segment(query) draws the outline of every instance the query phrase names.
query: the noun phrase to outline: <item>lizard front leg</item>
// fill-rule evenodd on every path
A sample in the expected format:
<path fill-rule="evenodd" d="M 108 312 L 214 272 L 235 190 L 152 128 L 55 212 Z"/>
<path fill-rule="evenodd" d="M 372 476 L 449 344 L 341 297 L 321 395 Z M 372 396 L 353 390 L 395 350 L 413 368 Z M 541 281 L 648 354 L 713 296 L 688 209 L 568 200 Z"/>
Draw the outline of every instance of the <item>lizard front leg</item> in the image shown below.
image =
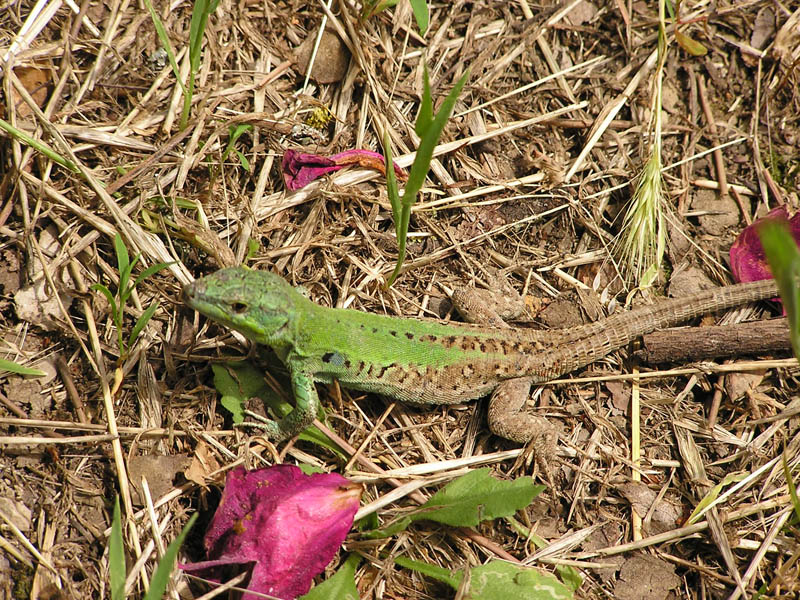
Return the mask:
<path fill-rule="evenodd" d="M 291 412 L 278 421 L 268 419 L 247 411 L 248 415 L 260 420 L 261 422 L 248 422 L 239 424 L 238 427 L 252 427 L 262 430 L 271 441 L 280 442 L 296 435 L 311 425 L 318 412 L 319 404 L 318 394 L 312 377 L 307 373 L 301 370 L 294 370 L 290 369 L 291 381 L 295 404 Z"/>

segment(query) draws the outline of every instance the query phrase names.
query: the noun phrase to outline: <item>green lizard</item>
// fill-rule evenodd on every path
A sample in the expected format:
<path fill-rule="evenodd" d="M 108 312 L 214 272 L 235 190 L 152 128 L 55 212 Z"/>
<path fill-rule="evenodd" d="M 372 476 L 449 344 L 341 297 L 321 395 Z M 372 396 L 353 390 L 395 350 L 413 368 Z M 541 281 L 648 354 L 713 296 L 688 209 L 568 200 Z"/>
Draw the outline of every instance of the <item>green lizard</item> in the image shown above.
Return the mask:
<path fill-rule="evenodd" d="M 722 287 L 624 312 L 588 325 L 558 330 L 515 329 L 383 316 L 346 309 L 333 309 L 316 305 L 276 274 L 237 267 L 224 269 L 185 286 L 183 295 L 188 306 L 213 320 L 239 331 L 249 340 L 272 347 L 289 370 L 296 408 L 280 421 L 269 421 L 259 425 L 273 441 L 286 440 L 311 424 L 319 408 L 315 382 L 330 383 L 336 379 L 344 387 L 378 394 L 407 403 L 433 405 L 457 403 L 493 394 L 489 406 L 489 427 L 495 434 L 524 444 L 547 430 L 546 422 L 523 411 L 530 384 L 545 382 L 602 358 L 608 353 L 655 329 L 671 326 L 705 313 L 777 296 L 777 288 L 773 280 Z"/>

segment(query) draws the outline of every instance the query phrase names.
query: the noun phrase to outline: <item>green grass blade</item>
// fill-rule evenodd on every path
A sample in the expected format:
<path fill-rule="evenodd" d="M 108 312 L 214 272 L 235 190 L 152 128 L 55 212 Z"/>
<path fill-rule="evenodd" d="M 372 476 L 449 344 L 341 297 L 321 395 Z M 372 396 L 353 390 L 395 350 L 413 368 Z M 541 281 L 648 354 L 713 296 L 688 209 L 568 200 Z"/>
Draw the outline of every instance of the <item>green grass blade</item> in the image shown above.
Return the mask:
<path fill-rule="evenodd" d="M 194 514 L 187 523 L 175 540 L 167 548 L 154 573 L 150 582 L 150 588 L 144 598 L 144 600 L 160 600 L 163 596 L 170 578 L 174 563 L 178 552 L 189 531 L 198 518 L 198 514 Z"/>
<path fill-rule="evenodd" d="M 433 111 L 432 96 L 430 88 L 429 72 L 426 63 L 423 67 L 423 90 L 422 99 L 415 126 L 415 131 L 420 138 L 424 136 L 426 131 L 428 130 L 433 120 Z"/>
<path fill-rule="evenodd" d="M 127 289 L 131 271 L 131 267 L 129 254 L 120 234 L 116 233 L 113 242 L 116 254 L 120 280 L 119 286 L 120 296 L 122 297 L 123 290 Z"/>
<path fill-rule="evenodd" d="M 124 552 L 119 498 L 118 495 L 115 499 L 112 522 L 112 526 L 109 541 L 109 575 L 112 600 L 124 600 L 125 583 L 126 577 L 126 566 Z"/>
<path fill-rule="evenodd" d="M 132 348 L 136 340 L 143 329 L 155 313 L 159 306 L 158 302 L 154 302 L 151 306 L 147 308 L 137 320 L 131 332 L 128 342 L 128 348 Z"/>
<path fill-rule="evenodd" d="M 177 83 L 181 88 L 185 98 L 187 94 L 187 89 L 180 77 L 180 70 L 177 64 L 175 52 L 171 45 L 169 38 L 163 23 L 154 9 L 150 0 L 144 0 L 144 1 L 149 12 L 161 44 L 166 52 Z"/>
<path fill-rule="evenodd" d="M 390 287 L 396 279 L 400 272 L 405 258 L 407 235 L 411 209 L 427 175 L 434 150 L 443 129 L 453 110 L 456 101 L 469 75 L 468 69 L 452 89 L 443 102 L 438 112 L 425 128 L 419 125 L 428 119 L 427 111 L 424 107 L 427 101 L 432 104 L 426 75 L 426 83 L 423 95 L 423 107 L 421 107 L 416 129 L 421 138 L 401 202 L 398 219 L 397 210 L 393 207 L 399 255 L 395 268 L 387 283 Z M 387 167 L 387 182 L 388 172 L 391 167 Z"/>
<path fill-rule="evenodd" d="M 148 267 L 138 275 L 134 281 L 133 285 L 134 289 L 141 281 L 168 267 L 172 264 L 176 264 L 173 262 L 168 263 L 159 263 L 152 265 Z"/>
<path fill-rule="evenodd" d="M 390 141 L 388 133 L 384 133 L 383 146 L 385 161 L 385 165 L 387 184 L 387 194 L 390 200 L 393 216 L 396 224 L 400 216 L 401 202 L 398 186 L 396 174 L 393 167 L 393 159 Z"/>
<path fill-rule="evenodd" d="M 102 284 L 97 283 L 90 286 L 90 289 L 98 291 L 104 295 L 109 303 L 113 319 L 117 321 L 118 310 L 116 302 L 114 296 L 109 289 L 109 288 Z"/>
<path fill-rule="evenodd" d="M 50 159 L 62 166 L 76 173 L 79 172 L 75 164 L 60 155 L 40 141 L 33 138 L 22 131 L 14 127 L 3 119 L 0 119 L 0 128 L 19 141 L 33 148 Z"/>
<path fill-rule="evenodd" d="M 0 359 L 0 375 L 3 372 L 11 372 L 20 375 L 45 377 L 46 373 L 40 370 L 24 366 L 12 361 L 4 359 Z"/>
<path fill-rule="evenodd" d="M 193 8 L 189 36 L 189 49 L 190 71 L 187 89 L 184 94 L 184 104 L 181 116 L 180 124 L 180 128 L 184 129 L 188 121 L 194 89 L 195 78 L 199 67 L 202 44 L 204 32 L 209 15 L 217 8 L 218 0 L 196 0 Z"/>
<path fill-rule="evenodd" d="M 783 469 L 795 515 L 793 520 L 795 523 L 800 522 L 800 499 L 798 498 L 797 491 L 788 462 L 785 446 L 782 455 L 782 463 Z"/>
<path fill-rule="evenodd" d="M 422 35 L 426 33 L 429 23 L 429 19 L 428 8 L 426 0 L 410 0 L 410 1 L 415 19 Z"/>
<path fill-rule="evenodd" d="M 403 202 L 413 202 L 423 185 L 428 172 L 433 153 L 444 127 L 452 112 L 458 97 L 469 76 L 469 71 L 466 71 L 453 88 L 443 102 L 438 112 L 421 136 L 420 144 L 410 171 L 403 198 Z"/>

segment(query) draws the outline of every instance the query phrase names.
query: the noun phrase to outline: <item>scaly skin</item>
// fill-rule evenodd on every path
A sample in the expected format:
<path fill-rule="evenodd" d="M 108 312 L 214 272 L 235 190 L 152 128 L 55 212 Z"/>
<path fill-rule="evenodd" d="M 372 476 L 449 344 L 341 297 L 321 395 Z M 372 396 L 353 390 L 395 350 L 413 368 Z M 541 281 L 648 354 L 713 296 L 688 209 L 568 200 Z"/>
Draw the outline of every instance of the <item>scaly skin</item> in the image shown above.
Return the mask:
<path fill-rule="evenodd" d="M 505 382 L 527 393 L 528 385 L 547 381 L 589 364 L 654 329 L 671 326 L 705 313 L 777 296 L 777 288 L 773 280 L 716 288 L 685 298 L 665 300 L 654 305 L 614 315 L 604 320 L 576 328 L 547 331 L 489 327 L 375 315 L 353 310 L 324 308 L 313 303 L 275 274 L 238 267 L 223 269 L 184 287 L 185 304 L 211 319 L 238 331 L 253 342 L 271 346 L 289 369 L 295 400 L 295 409 L 280 422 L 270 421 L 261 426 L 275 442 L 291 437 L 309 425 L 317 412 L 318 398 L 314 382 L 331 383 L 335 378 L 343 387 L 380 394 L 406 403 L 433 405 L 457 403 L 489 395 Z M 499 435 L 523 443 L 541 432 L 541 424 L 520 412 L 525 402 L 498 397 L 508 393 L 498 390 L 490 403 L 490 428 Z"/>

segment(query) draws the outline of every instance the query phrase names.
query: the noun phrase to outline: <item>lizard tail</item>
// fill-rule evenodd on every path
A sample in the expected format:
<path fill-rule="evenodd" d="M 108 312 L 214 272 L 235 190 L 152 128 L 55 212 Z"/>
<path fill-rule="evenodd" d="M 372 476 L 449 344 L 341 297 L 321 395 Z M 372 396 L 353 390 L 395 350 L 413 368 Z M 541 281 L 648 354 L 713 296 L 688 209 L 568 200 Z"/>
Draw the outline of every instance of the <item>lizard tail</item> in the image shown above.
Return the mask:
<path fill-rule="evenodd" d="M 551 379 L 592 363 L 609 353 L 654 330 L 677 325 L 685 321 L 702 315 L 777 296 L 778 289 L 774 279 L 726 286 L 703 291 L 688 297 L 665 300 L 653 305 L 618 313 L 597 322 L 555 334 L 560 348 L 547 357 L 543 380 Z"/>

